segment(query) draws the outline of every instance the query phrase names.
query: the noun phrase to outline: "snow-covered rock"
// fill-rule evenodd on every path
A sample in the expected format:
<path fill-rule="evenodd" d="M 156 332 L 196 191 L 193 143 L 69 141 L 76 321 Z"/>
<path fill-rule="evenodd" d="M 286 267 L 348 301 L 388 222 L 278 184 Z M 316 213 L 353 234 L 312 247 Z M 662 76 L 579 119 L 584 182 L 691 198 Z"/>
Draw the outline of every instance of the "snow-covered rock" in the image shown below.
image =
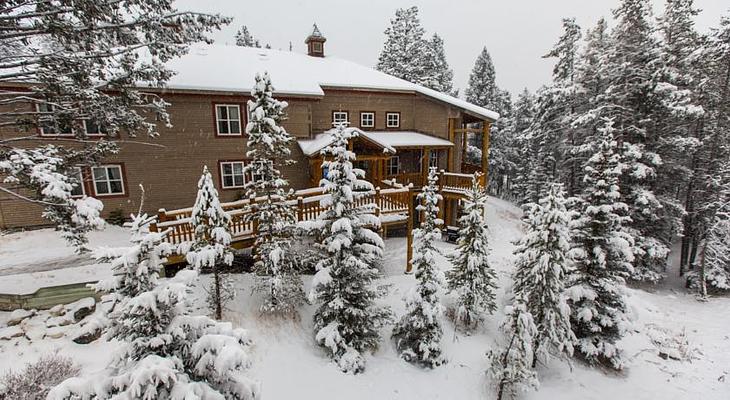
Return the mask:
<path fill-rule="evenodd" d="M 65 314 L 66 312 L 65 306 L 62 304 L 58 304 L 50 309 L 49 312 L 50 315 L 55 317 L 60 316 Z"/>
<path fill-rule="evenodd" d="M 57 339 L 61 338 L 65 335 L 68 330 L 67 328 L 59 326 L 55 327 L 53 327 L 48 329 L 45 334 L 45 338 Z"/>
<path fill-rule="evenodd" d="M 45 326 L 50 328 L 54 327 L 71 325 L 76 322 L 72 314 L 68 312 L 67 314 L 55 317 L 48 318 L 45 322 Z"/>
<path fill-rule="evenodd" d="M 22 330 L 20 326 L 14 325 L 16 326 L 11 326 L 1 329 L 0 330 L 0 340 L 9 340 L 15 338 L 20 337 L 24 335 L 24 331 Z"/>
<path fill-rule="evenodd" d="M 7 326 L 14 326 L 20 324 L 24 320 L 28 318 L 32 317 L 36 315 L 36 310 L 29 310 L 19 309 L 13 311 L 10 315 L 7 321 Z"/>
<path fill-rule="evenodd" d="M 109 321 L 106 317 L 94 315 L 85 320 L 82 326 L 77 329 L 72 336 L 73 336 L 73 341 L 78 344 L 88 344 L 100 338 L 104 330 L 109 325 Z"/>
<path fill-rule="evenodd" d="M 87 316 L 92 314 L 96 308 L 96 300 L 92 297 L 87 297 L 67 305 L 66 308 L 69 314 L 73 316 L 75 322 L 79 322 Z"/>

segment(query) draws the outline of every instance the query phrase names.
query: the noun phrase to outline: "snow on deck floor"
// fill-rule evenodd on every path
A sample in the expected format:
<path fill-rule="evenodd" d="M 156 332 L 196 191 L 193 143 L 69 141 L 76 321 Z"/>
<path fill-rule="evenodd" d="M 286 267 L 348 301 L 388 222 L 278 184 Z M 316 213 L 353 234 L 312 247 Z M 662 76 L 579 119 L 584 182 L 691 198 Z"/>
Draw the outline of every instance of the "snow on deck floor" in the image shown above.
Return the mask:
<path fill-rule="evenodd" d="M 493 345 L 501 315 L 488 317 L 482 328 L 472 336 L 456 335 L 450 323 L 445 322 L 444 348 L 450 363 L 433 370 L 425 370 L 409 365 L 398 358 L 389 337 L 390 327 L 382 330 L 385 338 L 380 349 L 369 358 L 366 372 L 356 376 L 341 374 L 312 340 L 311 329 L 312 306 L 302 307 L 300 320 L 286 321 L 261 317 L 257 310 L 258 296 L 250 293 L 251 279 L 250 275 L 238 275 L 235 280 L 239 293 L 226 317 L 249 330 L 255 341 L 255 365 L 249 374 L 263 382 L 263 399 L 271 400 L 299 398 L 304 399 L 457 399 L 462 400 L 494 398 L 494 392 L 487 384 L 484 372 L 486 365 L 485 354 Z M 656 399 L 669 400 L 680 399 L 727 400 L 730 396 L 730 325 L 727 318 L 730 298 L 713 298 L 707 303 L 699 303 L 680 289 L 661 288 L 655 294 L 629 288 L 629 304 L 637 311 L 636 333 L 623 340 L 627 370 L 621 374 L 605 373 L 575 362 L 573 371 L 559 361 L 539 370 L 542 385 L 540 391 L 524 395 L 526 400 L 549 399 Z M 31 344 L 23 338 L 14 342 L 0 342 L 0 373 L 55 349 L 77 358 L 87 374 L 102 368 L 114 344 L 100 343 L 84 346 L 74 344 L 67 339 L 49 340 Z M 492 252 L 490 261 L 499 272 L 501 283 L 499 298 L 504 305 L 509 282 L 512 241 L 520 236 L 519 209 L 501 200 L 491 199 L 489 213 Z M 387 239 L 384 266 L 386 276 L 380 283 L 391 287 L 385 302 L 399 315 L 403 312 L 402 296 L 413 284 L 413 276 L 402 274 L 405 263 L 405 238 Z M 684 332 L 696 358 L 691 362 L 660 359 L 650 337 L 672 337 Z M 448 251 L 454 246 L 440 242 L 438 247 Z M 446 267 L 442 257 L 438 264 Z M 105 357 L 92 357 L 103 352 Z"/>

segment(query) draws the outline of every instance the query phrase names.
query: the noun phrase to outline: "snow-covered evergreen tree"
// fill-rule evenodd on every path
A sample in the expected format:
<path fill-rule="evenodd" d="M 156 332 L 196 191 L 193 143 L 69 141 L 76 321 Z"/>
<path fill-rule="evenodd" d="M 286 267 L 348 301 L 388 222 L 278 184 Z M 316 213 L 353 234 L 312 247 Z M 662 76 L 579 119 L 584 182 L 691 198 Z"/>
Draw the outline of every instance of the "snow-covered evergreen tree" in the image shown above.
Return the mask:
<path fill-rule="evenodd" d="M 197 278 L 197 271 L 181 270 L 174 278 L 158 280 L 162 257 L 171 249 L 161 241 L 167 233 L 145 232 L 146 224 L 151 221 L 145 216 L 133 217 L 132 246 L 125 249 L 106 249 L 100 252 L 101 258 L 112 259 L 112 267 L 120 274 L 98 286 L 113 290 L 120 302 L 109 315 L 112 323 L 106 339 L 116 339 L 123 343 L 109 366 L 98 374 L 69 379 L 52 389 L 48 396 L 50 400 L 111 399 L 180 399 L 189 397 L 227 399 L 255 399 L 259 397 L 259 384 L 243 375 L 251 364 L 250 349 L 251 342 L 245 330 L 232 327 L 230 323 L 219 323 L 207 317 L 191 315 L 192 284 Z"/>
<path fill-rule="evenodd" d="M 198 183 L 198 191 L 191 215 L 190 222 L 194 231 L 194 242 L 181 245 L 181 253 L 186 255 L 187 262 L 197 271 L 207 269 L 212 272 L 213 278 L 208 293 L 208 304 L 213 311 L 216 319 L 220 320 L 226 303 L 234 297 L 235 293 L 229 276 L 220 270 L 224 265 L 230 266 L 233 261 L 233 253 L 230 247 L 231 237 L 229 225 L 232 218 L 222 209 L 212 176 L 205 165 Z"/>
<path fill-rule="evenodd" d="M 294 209 L 286 203 L 288 182 L 283 176 L 279 167 L 294 164 L 290 158 L 292 138 L 281 125 L 286 116 L 284 110 L 288 103 L 273 98 L 273 86 L 266 72 L 264 75 L 257 75 L 255 84 L 251 94 L 254 99 L 249 101 L 250 119 L 246 127 L 249 163 L 245 166 L 245 173 L 252 178 L 245 186 L 247 198 L 256 200 L 250 205 L 250 213 L 245 217 L 256 224 L 257 229 L 254 251 L 259 282 L 256 288 L 266 293 L 266 298 L 261 311 L 279 313 L 293 313 L 305 298 L 296 257 L 292 254 L 291 247 L 293 228 L 297 221 Z"/>
<path fill-rule="evenodd" d="M 380 71 L 417 84 L 427 85 L 428 81 L 428 73 L 426 69 L 429 61 L 427 57 L 429 46 L 428 40 L 424 38 L 425 32 L 420 23 L 418 16 L 418 9 L 415 5 L 411 7 L 396 10 L 395 18 L 390 20 L 390 26 L 385 30 L 386 38 L 383 49 L 380 54 L 376 68 Z"/>
<path fill-rule="evenodd" d="M 605 364 L 617 369 L 623 366 L 617 341 L 626 333 L 628 322 L 624 291 L 625 280 L 632 271 L 633 251 L 633 239 L 625 230 L 625 224 L 629 222 L 627 205 L 621 202 L 621 194 L 619 190 L 619 178 L 621 174 L 620 156 L 617 152 L 617 145 L 614 135 L 613 121 L 607 118 L 599 132 L 601 141 L 596 152 L 588 161 L 585 171 L 585 190 L 582 197 L 584 205 L 579 217 L 573 222 L 572 231 L 574 247 L 570 250 L 575 269 L 571 275 L 567 294 L 571 308 L 571 327 L 577 339 L 575 349 L 587 362 Z"/>
<path fill-rule="evenodd" d="M 537 333 L 537 329 L 531 315 L 522 301 L 515 299 L 513 304 L 509 310 L 507 319 L 502 327 L 507 335 L 507 341 L 503 349 L 497 352 L 493 351 L 488 352 L 489 368 L 487 372 L 497 388 L 497 400 L 501 400 L 506 394 L 514 398 L 520 393 L 532 389 L 537 389 L 539 385 L 536 372 L 532 369 L 533 356 L 533 344 Z"/>
<path fill-rule="evenodd" d="M 485 312 L 492 313 L 497 309 L 496 300 L 497 276 L 487 259 L 489 253 L 488 238 L 488 230 L 486 220 L 487 197 L 486 190 L 481 185 L 476 174 L 472 179 L 472 188 L 465 193 L 463 215 L 459 220 L 459 237 L 455 251 L 448 256 L 453 266 L 446 274 L 449 291 L 457 294 L 456 316 L 457 323 L 463 324 L 465 329 L 471 329 L 482 319 Z"/>
<path fill-rule="evenodd" d="M 471 103 L 484 107 L 488 109 L 497 111 L 501 108 L 499 103 L 500 97 L 500 90 L 497 86 L 495 81 L 496 75 L 494 66 L 490 55 L 486 47 L 484 47 L 476 60 L 468 81 L 468 85 L 465 92 L 466 100 Z"/>
<path fill-rule="evenodd" d="M 327 209 L 308 227 L 318 230 L 323 240 L 316 246 L 321 254 L 313 280 L 310 299 L 318 304 L 314 317 L 314 332 L 317 343 L 329 352 L 332 358 L 343 372 L 354 373 L 362 372 L 365 367 L 364 352 L 376 349 L 380 340 L 379 329 L 391 319 L 391 311 L 375 303 L 382 294 L 374 285 L 374 281 L 380 276 L 375 264 L 382 256 L 383 242 L 379 235 L 367 227 L 379 228 L 380 220 L 374 215 L 375 205 L 371 203 L 360 205 L 362 199 L 373 194 L 373 185 L 362 179 L 364 171 L 353 168 L 352 162 L 357 158 L 354 153 L 348 150 L 348 144 L 357 134 L 357 130 L 346 128 L 346 124 L 339 124 L 331 133 L 333 142 L 321 152 L 326 158 L 322 167 L 328 171 L 321 183 L 327 196 L 321 203 Z"/>
<path fill-rule="evenodd" d="M 519 94 L 514 106 L 514 112 L 508 129 L 511 133 L 511 139 L 507 147 L 507 162 L 501 164 L 509 168 L 504 172 L 507 176 L 507 194 L 509 198 L 521 204 L 525 202 L 528 197 L 529 183 L 529 173 L 531 169 L 532 154 L 531 145 L 529 138 L 529 128 L 532 124 L 536 111 L 536 100 L 534 95 L 526 89 Z M 490 166 L 490 175 L 500 171 L 500 168 L 496 169 Z"/>
<path fill-rule="evenodd" d="M 71 192 L 76 183 L 77 167 L 95 165 L 118 149 L 114 143 L 122 134 L 132 136 L 141 133 L 156 136 L 158 121 L 169 124 L 169 117 L 165 111 L 167 103 L 155 93 L 139 89 L 137 83 L 148 82 L 151 87 L 162 87 L 172 74 L 165 65 L 168 61 L 186 53 L 189 43 L 211 41 L 206 34 L 231 20 L 220 16 L 177 10 L 171 0 L 125 0 L 110 2 L 83 1 L 71 2 L 34 2 L 4 0 L 1 12 L 3 29 L 0 39 L 0 83 L 5 87 L 24 87 L 24 90 L 3 90 L 0 94 L 0 102 L 9 106 L 0 111 L 0 124 L 8 129 L 22 131 L 39 128 L 52 132 L 63 132 L 72 134 L 57 144 L 38 146 L 34 137 L 24 141 L 6 137 L 0 140 L 0 172 L 7 184 L 0 189 L 6 194 L 44 208 L 43 216 L 60 229 L 71 244 L 83 249 L 86 231 L 99 226 L 102 203 L 91 199 L 72 199 Z M 106 140 L 86 141 L 84 119 L 102 127 Z"/>
<path fill-rule="evenodd" d="M 516 257 L 513 289 L 516 297 L 522 300 L 527 311 L 532 315 L 536 328 L 533 350 L 535 354 L 535 361 L 540 358 L 546 361 L 551 353 L 561 356 L 572 356 L 574 337 L 570 324 L 570 311 L 563 293 L 569 270 L 567 254 L 570 248 L 569 217 L 561 185 L 553 184 L 548 190 L 547 195 L 540 200 L 539 204 L 528 205 L 524 216 L 525 226 L 525 234 L 518 243 L 514 253 Z"/>
<path fill-rule="evenodd" d="M 235 42 L 237 46 L 246 47 L 251 47 L 260 48 L 261 46 L 259 40 L 254 38 L 247 27 L 248 26 L 242 25 L 235 35 Z"/>
<path fill-rule="evenodd" d="M 438 176 L 435 168 L 431 168 L 428 177 L 428 183 L 418 195 L 421 204 L 415 209 L 423 214 L 420 228 L 413 230 L 413 255 L 411 263 L 415 269 L 416 286 L 409 291 L 405 298 L 406 313 L 394 327 L 392 335 L 401 358 L 409 362 L 431 368 L 443 364 L 446 360 L 442 353 L 441 343 L 443 331 L 440 319 L 443 307 L 440 301 L 440 295 L 443 287 L 446 283 L 444 274 L 437 266 L 435 256 L 438 252 L 433 242 L 440 238 L 443 221 L 438 218 L 438 204 L 441 199 L 437 186 Z"/>
<path fill-rule="evenodd" d="M 426 79 L 422 84 L 427 87 L 446 94 L 453 95 L 457 94 L 453 87 L 453 71 L 450 69 L 446 58 L 443 39 L 435 32 L 430 41 L 427 42 L 427 46 L 425 74 Z"/>

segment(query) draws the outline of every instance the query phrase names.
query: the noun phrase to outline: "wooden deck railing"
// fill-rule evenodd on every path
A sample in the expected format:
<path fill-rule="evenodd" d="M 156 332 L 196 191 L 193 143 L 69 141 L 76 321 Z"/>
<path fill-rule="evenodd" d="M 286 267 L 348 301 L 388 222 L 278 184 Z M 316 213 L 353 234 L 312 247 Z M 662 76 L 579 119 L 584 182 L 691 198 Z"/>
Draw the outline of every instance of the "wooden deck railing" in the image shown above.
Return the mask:
<path fill-rule="evenodd" d="M 473 175 L 471 174 L 458 173 L 446 172 L 442 169 L 439 173 L 439 179 L 438 183 L 443 189 L 451 191 L 463 191 L 467 190 L 472 187 L 472 183 Z"/>
<path fill-rule="evenodd" d="M 370 194 L 355 201 L 355 207 L 362 207 L 371 204 L 376 204 L 375 213 L 386 223 L 401 221 L 405 222 L 409 213 L 410 197 L 410 188 L 406 187 L 383 189 L 377 188 Z M 192 208 L 168 211 L 164 209 L 159 210 L 156 223 L 151 224 L 150 230 L 155 232 L 169 229 L 170 233 L 166 237 L 166 241 L 175 244 L 194 240 L 194 234 L 190 220 Z M 281 199 L 294 208 L 298 221 L 309 221 L 317 218 L 328 208 L 321 202 L 330 196 L 320 188 L 315 188 L 295 192 L 293 196 L 286 200 Z M 252 238 L 255 234 L 256 228 L 255 223 L 245 218 L 251 205 L 258 201 L 263 201 L 263 197 L 242 200 L 221 204 L 224 210 L 231 216 L 230 231 L 234 242 Z M 405 218 L 381 217 L 398 215 L 402 214 Z"/>

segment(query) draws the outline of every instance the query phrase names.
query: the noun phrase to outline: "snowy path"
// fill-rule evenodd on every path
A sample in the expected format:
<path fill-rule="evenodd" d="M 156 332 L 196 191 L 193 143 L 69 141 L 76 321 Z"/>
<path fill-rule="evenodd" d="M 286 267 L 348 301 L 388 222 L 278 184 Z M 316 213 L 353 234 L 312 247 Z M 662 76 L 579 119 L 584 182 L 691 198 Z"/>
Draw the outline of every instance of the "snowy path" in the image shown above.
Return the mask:
<path fill-rule="evenodd" d="M 312 306 L 303 307 L 297 321 L 263 318 L 257 310 L 258 297 L 250 291 L 251 279 L 250 275 L 237 275 L 236 282 L 239 292 L 226 317 L 235 323 L 248 329 L 255 341 L 255 362 L 251 375 L 262 381 L 264 398 L 268 400 L 288 400 L 294 398 L 327 400 L 404 399 L 424 400 L 437 399 L 479 400 L 494 398 L 493 389 L 488 386 L 484 373 L 486 366 L 485 354 L 499 336 L 497 328 L 502 317 L 498 315 L 488 317 L 480 330 L 471 336 L 455 335 L 451 323 L 445 322 L 444 348 L 450 363 L 431 371 L 416 368 L 399 359 L 389 338 L 390 328 L 384 329 L 382 346 L 368 361 L 367 371 L 359 376 L 342 375 L 314 343 L 311 334 Z M 569 366 L 556 362 L 539 370 L 542 385 L 540 391 L 526 394 L 525 400 L 559 399 L 564 400 L 592 399 L 671 400 L 689 399 L 724 400 L 730 398 L 730 345 L 729 298 L 713 298 L 707 303 L 700 303 L 679 288 L 661 288 L 653 293 L 629 288 L 629 303 L 636 313 L 635 332 L 623 341 L 627 368 L 623 374 L 607 374 L 574 362 L 572 373 Z M 57 349 L 77 359 L 88 374 L 102 367 L 114 345 L 105 342 L 82 346 L 63 339 L 32 342 L 22 339 L 11 342 L 0 341 L 0 372 Z M 504 293 L 509 290 L 513 246 L 511 242 L 520 236 L 519 209 L 499 199 L 490 199 L 489 217 L 492 252 L 490 262 L 499 272 L 501 284 L 499 299 L 503 304 L 508 300 Z M 406 250 L 404 238 L 387 240 L 384 267 L 386 276 L 380 283 L 389 287 L 389 295 L 384 300 L 399 316 L 403 311 L 402 296 L 413 284 L 413 276 L 404 274 Z M 658 356 L 658 344 L 666 350 L 675 346 L 677 352 L 691 354 L 692 361 L 664 360 Z M 440 249 L 447 251 L 453 248 L 451 244 L 439 243 Z M 440 257 L 438 265 L 447 269 L 447 263 Z"/>

